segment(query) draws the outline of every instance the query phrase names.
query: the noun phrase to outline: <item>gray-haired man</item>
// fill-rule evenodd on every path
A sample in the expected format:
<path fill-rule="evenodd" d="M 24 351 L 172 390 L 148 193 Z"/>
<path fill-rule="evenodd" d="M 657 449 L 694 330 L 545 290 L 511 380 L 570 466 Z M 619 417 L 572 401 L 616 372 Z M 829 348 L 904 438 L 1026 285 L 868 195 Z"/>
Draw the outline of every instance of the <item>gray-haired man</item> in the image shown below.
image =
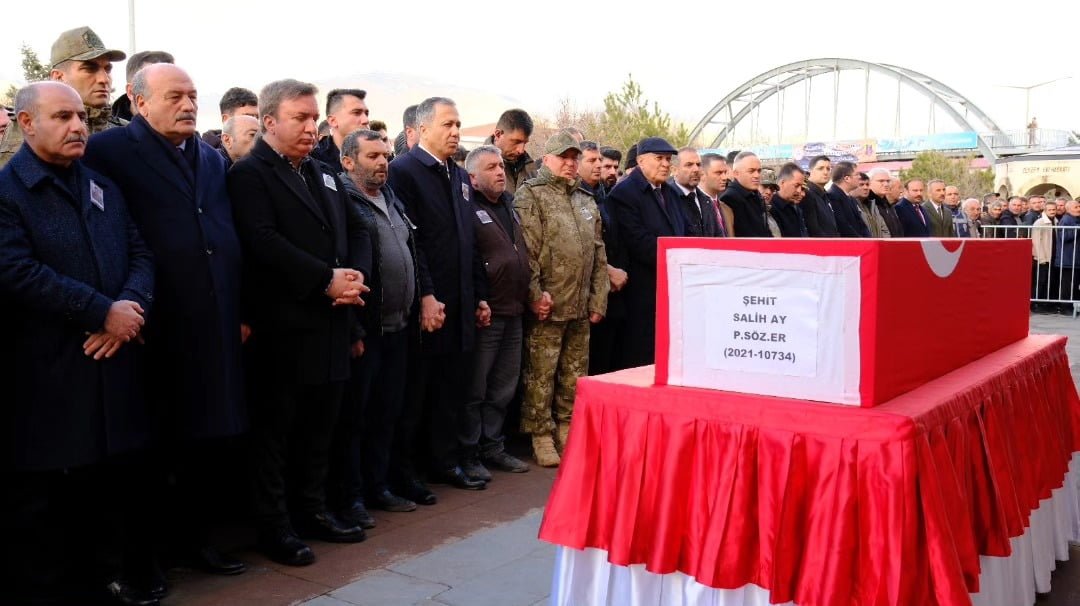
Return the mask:
<path fill-rule="evenodd" d="M 498 147 L 485 145 L 471 151 L 465 160 L 473 192 L 471 199 L 478 252 L 482 257 L 488 280 L 491 325 L 478 330 L 464 414 L 461 418 L 459 434 L 463 455 L 463 469 L 467 475 L 490 480 L 491 476 L 478 459 L 496 469 L 518 473 L 528 471 L 529 465 L 505 452 L 503 429 L 507 406 L 515 392 L 521 372 L 522 356 L 522 318 L 527 301 L 530 275 L 528 256 L 519 218 L 513 207 L 513 195 L 505 191 L 506 174 L 504 161 Z"/>

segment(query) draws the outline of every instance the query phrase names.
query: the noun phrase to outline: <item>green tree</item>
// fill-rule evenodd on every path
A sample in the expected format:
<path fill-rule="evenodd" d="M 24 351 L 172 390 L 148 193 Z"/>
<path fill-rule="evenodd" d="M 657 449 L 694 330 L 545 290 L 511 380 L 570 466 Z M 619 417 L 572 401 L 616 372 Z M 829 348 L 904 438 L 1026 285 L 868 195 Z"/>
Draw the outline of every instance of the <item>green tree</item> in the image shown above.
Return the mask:
<path fill-rule="evenodd" d="M 528 148 L 529 153 L 534 157 L 538 157 L 547 138 L 562 128 L 575 127 L 581 131 L 587 139 L 624 151 L 645 137 L 660 136 L 676 147 L 684 145 L 689 141 L 689 132 L 684 125 L 674 125 L 669 115 L 661 110 L 658 103 L 647 100 L 640 85 L 630 76 L 619 91 L 607 93 L 603 110 L 591 109 L 578 109 L 570 99 L 562 99 L 553 120 L 537 124 Z"/>
<path fill-rule="evenodd" d="M 24 77 L 27 83 L 41 81 L 49 79 L 51 69 L 42 63 L 34 50 L 27 43 L 23 43 L 20 48 L 20 52 L 22 56 L 22 60 L 21 64 Z M 8 88 L 2 99 L 2 104 L 8 106 L 13 105 L 15 94 L 19 88 L 13 85 Z"/>
<path fill-rule="evenodd" d="M 20 48 L 20 52 L 22 55 L 22 68 L 24 77 L 28 83 L 31 82 L 41 81 L 49 79 L 51 69 L 42 63 L 35 52 L 27 43 L 23 43 Z"/>
<path fill-rule="evenodd" d="M 604 100 L 604 109 L 598 125 L 605 136 L 603 143 L 625 151 L 643 138 L 656 136 L 665 138 L 676 147 L 686 144 L 689 139 L 689 132 L 684 125 L 674 125 L 670 116 L 661 110 L 657 102 L 646 99 L 642 87 L 629 74 L 620 91 L 609 93 Z"/>
<path fill-rule="evenodd" d="M 987 169 L 971 169 L 970 165 L 975 156 L 960 158 L 951 158 L 940 152 L 929 151 L 917 154 L 912 163 L 911 168 L 900 172 L 901 180 L 919 179 L 926 181 L 934 179 L 941 179 L 948 185 L 954 185 L 958 187 L 963 197 L 979 197 L 992 191 L 994 178 L 992 171 Z"/>

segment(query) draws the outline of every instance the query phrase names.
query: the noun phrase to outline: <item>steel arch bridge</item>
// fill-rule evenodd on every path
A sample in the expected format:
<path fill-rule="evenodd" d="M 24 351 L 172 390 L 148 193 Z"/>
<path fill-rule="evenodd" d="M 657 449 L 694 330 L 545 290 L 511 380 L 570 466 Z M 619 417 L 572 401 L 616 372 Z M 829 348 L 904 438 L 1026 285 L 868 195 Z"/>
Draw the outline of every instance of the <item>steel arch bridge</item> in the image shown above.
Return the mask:
<path fill-rule="evenodd" d="M 806 118 L 809 122 L 809 99 L 811 82 L 816 77 L 833 74 L 834 95 L 833 124 L 835 133 L 838 108 L 836 101 L 839 94 L 840 71 L 863 71 L 866 75 L 866 106 L 869 106 L 869 83 L 871 72 L 897 80 L 897 123 L 899 123 L 899 104 L 900 85 L 904 84 L 931 102 L 931 107 L 942 110 L 963 128 L 978 133 L 978 149 L 984 157 L 992 162 L 997 157 L 986 138 L 1006 136 L 995 122 L 975 104 L 947 85 L 924 74 L 898 66 L 845 58 L 820 58 L 789 63 L 763 73 L 749 80 L 727 95 L 702 118 L 692 131 L 690 140 L 695 141 L 702 137 L 706 127 L 720 125 L 722 130 L 713 139 L 709 147 L 718 147 L 733 133 L 734 129 L 765 102 L 790 87 L 805 82 L 807 101 Z"/>

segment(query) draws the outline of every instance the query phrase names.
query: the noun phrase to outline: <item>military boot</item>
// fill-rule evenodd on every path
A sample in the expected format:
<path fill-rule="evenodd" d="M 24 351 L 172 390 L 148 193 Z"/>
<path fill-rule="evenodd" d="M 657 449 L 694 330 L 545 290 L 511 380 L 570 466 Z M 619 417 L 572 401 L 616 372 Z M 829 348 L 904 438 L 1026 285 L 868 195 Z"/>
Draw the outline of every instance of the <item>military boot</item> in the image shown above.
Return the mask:
<path fill-rule="evenodd" d="M 560 456 L 564 454 L 569 434 L 570 425 L 568 422 L 558 424 L 557 431 L 556 448 Z"/>
<path fill-rule="evenodd" d="M 532 435 L 532 444 L 534 456 L 538 464 L 543 467 L 557 467 L 561 462 L 560 457 L 555 448 L 554 442 L 551 434 Z"/>

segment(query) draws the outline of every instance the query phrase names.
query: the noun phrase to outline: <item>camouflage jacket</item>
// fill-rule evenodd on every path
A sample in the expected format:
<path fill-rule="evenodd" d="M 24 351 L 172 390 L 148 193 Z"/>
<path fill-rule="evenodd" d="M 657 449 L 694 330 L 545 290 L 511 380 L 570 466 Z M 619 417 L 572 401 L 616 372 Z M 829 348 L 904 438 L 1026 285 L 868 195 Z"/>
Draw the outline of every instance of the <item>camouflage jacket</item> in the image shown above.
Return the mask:
<path fill-rule="evenodd" d="M 125 126 L 128 121 L 112 116 L 111 107 L 107 106 L 103 108 L 92 108 L 87 106 L 87 122 L 90 135 L 112 128 Z M 0 144 L 0 167 L 4 166 L 19 149 L 24 141 L 23 135 L 17 121 L 13 120 Z"/>
<path fill-rule="evenodd" d="M 549 292 L 553 301 L 551 319 L 557 321 L 581 319 L 592 313 L 606 314 L 609 279 L 599 211 L 592 196 L 578 187 L 576 182 L 556 177 L 545 167 L 540 169 L 537 177 L 527 180 L 516 193 L 513 203 L 520 216 L 525 241 L 529 255 L 530 278 L 529 301 L 539 301 L 544 291 Z"/>

